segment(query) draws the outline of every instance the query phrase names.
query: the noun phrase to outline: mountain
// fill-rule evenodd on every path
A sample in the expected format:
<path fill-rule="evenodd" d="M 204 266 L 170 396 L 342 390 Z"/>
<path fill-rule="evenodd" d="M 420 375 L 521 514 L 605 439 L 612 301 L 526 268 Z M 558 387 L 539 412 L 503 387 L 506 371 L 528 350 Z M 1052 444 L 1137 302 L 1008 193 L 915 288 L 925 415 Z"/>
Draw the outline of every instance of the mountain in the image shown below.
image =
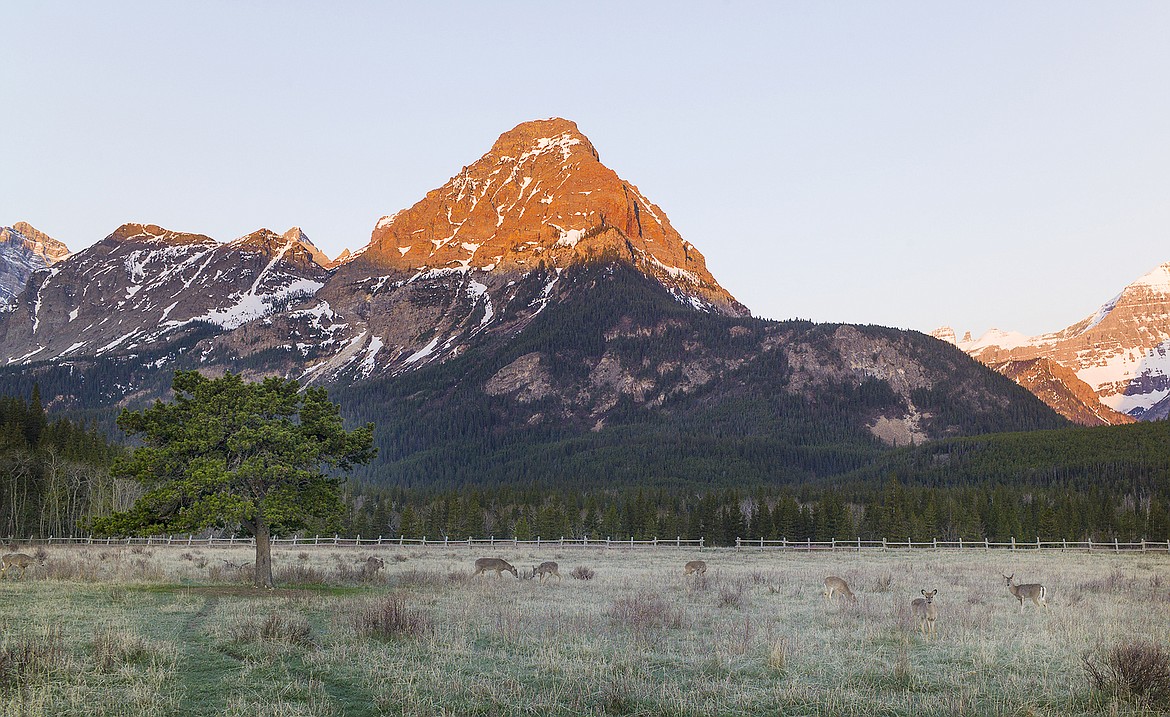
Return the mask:
<path fill-rule="evenodd" d="M 934 332 L 935 336 L 952 342 L 980 361 L 990 366 L 1006 366 L 1013 362 L 1046 359 L 1073 372 L 1079 380 L 1088 385 L 1099 402 L 1114 412 L 1143 420 L 1153 420 L 1166 417 L 1165 399 L 1170 396 L 1170 263 L 1165 263 L 1135 280 L 1091 315 L 1060 331 L 1033 337 L 993 329 L 975 341 L 968 335 L 957 341 L 953 330 L 944 328 Z M 1123 423 L 1128 419 L 1097 408 L 1089 402 L 1081 411 L 1097 415 L 1102 423 Z"/>
<path fill-rule="evenodd" d="M 653 279 L 679 301 L 698 310 L 745 317 L 749 312 L 712 277 L 700 252 L 676 232 L 663 211 L 602 163 L 592 144 L 570 120 L 552 119 L 524 123 L 501 136 L 489 152 L 410 208 L 378 220 L 368 245 L 342 262 L 309 308 L 282 318 L 270 335 L 228 340 L 216 357 L 225 354 L 237 360 L 278 348 L 300 352 L 308 365 L 303 377 L 313 382 L 395 374 L 458 355 L 478 335 L 515 334 L 548 304 L 563 269 L 593 263 L 622 263 Z M 300 337 L 295 345 L 281 340 L 284 335 Z M 288 371 L 291 365 L 277 362 L 277 368 Z"/>
<path fill-rule="evenodd" d="M 34 272 L 52 265 L 68 257 L 70 252 L 64 244 L 50 237 L 24 222 L 17 222 L 11 227 L 0 227 L 0 306 L 5 305 L 23 291 L 30 275 Z"/>
<path fill-rule="evenodd" d="M 1117 412 L 1102 404 L 1090 386 L 1078 378 L 1073 371 L 1047 358 L 1040 357 L 1032 359 L 1014 360 L 989 365 L 992 369 L 1014 381 L 1034 394 L 1055 411 L 1078 425 L 1088 426 L 1117 425 L 1136 422 L 1134 418 Z"/>
<path fill-rule="evenodd" d="M 299 228 L 282 235 L 263 229 L 224 245 L 206 236 L 172 231 L 153 225 L 125 224 L 99 242 L 44 271 L 33 274 L 24 292 L 14 301 L 0 323 L 0 356 L 8 363 L 127 354 L 181 342 L 204 327 L 230 329 L 277 312 L 296 299 L 311 295 L 323 285 L 328 270 L 314 261 L 315 248 L 303 242 Z"/>
<path fill-rule="evenodd" d="M 553 472 L 598 481 L 692 482 L 791 481 L 856 469 L 889 448 L 943 437 L 1064 426 L 1066 422 L 1026 391 L 956 349 L 916 332 L 879 327 L 758 320 L 712 277 L 700 252 L 673 229 L 664 211 L 599 161 L 597 151 L 570 121 L 555 119 L 523 123 L 502 136 L 485 155 L 409 208 L 377 221 L 367 247 L 327 262 L 296 228 L 280 236 L 264 229 L 227 244 L 151 226 L 125 225 L 97 244 L 36 275 L 0 322 L 0 391 L 25 394 L 35 380 L 53 408 L 108 424 L 116 409 L 165 395 L 173 369 L 240 372 L 250 378 L 279 375 L 328 385 L 350 419 L 376 422 L 379 460 L 363 474 L 373 480 L 420 484 L 537 481 Z"/>

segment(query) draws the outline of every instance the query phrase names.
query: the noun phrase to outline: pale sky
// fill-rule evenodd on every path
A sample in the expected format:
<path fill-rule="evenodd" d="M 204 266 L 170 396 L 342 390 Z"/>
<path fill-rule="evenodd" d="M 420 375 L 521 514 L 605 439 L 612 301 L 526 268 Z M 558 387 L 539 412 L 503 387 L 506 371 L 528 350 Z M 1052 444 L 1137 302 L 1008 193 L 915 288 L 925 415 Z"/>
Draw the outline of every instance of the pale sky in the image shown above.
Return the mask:
<path fill-rule="evenodd" d="M 666 211 L 676 229 L 703 252 L 715 277 L 758 316 L 878 324 L 928 331 L 943 324 L 978 335 L 991 326 L 1033 334 L 1060 329 L 1092 313 L 1134 279 L 1170 258 L 1170 3 L 1163 2 L 707 2 L 342 2 L 0 2 L 0 226 L 25 220 L 79 251 L 130 220 L 231 240 L 263 226 L 280 231 L 297 224 L 330 256 L 365 245 L 378 218 L 409 206 L 485 153 L 498 135 L 525 120 L 557 116 L 574 119 L 608 165 Z"/>

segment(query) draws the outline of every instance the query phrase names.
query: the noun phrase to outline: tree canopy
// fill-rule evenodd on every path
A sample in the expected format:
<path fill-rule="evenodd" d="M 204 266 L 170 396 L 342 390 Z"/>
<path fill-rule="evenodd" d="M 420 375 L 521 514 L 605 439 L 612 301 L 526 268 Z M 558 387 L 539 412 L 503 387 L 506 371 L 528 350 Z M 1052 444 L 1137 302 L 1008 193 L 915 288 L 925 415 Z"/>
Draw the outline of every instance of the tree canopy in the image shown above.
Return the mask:
<path fill-rule="evenodd" d="M 301 529 L 311 519 L 330 520 L 344 511 L 339 488 L 347 470 L 373 458 L 372 423 L 350 431 L 344 429 L 338 406 L 329 400 L 325 388 L 311 387 L 302 391 L 298 381 L 273 378 L 251 383 L 232 373 L 212 380 L 195 371 L 176 371 L 173 383 L 176 398 L 170 403 L 158 401 L 143 411 L 123 410 L 118 419 L 119 428 L 144 443 L 114 465 L 114 474 L 139 481 L 147 490 L 130 511 L 116 513 L 94 523 L 96 531 L 115 534 L 191 531 L 212 527 L 241 528 L 256 538 L 255 584 L 272 587 L 270 537 Z"/>

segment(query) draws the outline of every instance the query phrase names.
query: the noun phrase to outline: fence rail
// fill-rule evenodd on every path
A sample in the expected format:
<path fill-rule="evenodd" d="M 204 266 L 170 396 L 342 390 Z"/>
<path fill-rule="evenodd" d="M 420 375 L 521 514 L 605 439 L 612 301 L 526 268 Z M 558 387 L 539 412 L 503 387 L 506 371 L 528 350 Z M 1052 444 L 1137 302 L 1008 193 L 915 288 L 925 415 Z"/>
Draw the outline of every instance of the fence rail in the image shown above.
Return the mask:
<path fill-rule="evenodd" d="M 848 552 L 934 550 L 1005 550 L 1016 551 L 1170 553 L 1170 540 L 1127 542 L 1049 540 L 995 542 L 988 540 L 947 540 L 913 541 L 908 539 L 801 541 L 735 538 L 735 551 Z M 601 538 L 569 538 L 522 540 L 511 538 L 414 538 L 382 536 L 371 538 L 314 535 L 272 539 L 272 547 L 367 547 L 468 548 L 541 547 L 607 549 L 671 548 L 703 551 L 713 549 L 704 539 L 656 538 L 645 540 Z M 19 539 L 10 536 L 4 541 L 8 544 L 49 545 L 125 545 L 215 547 L 251 547 L 256 543 L 252 537 L 196 536 L 192 534 L 117 538 L 73 537 L 31 537 Z"/>

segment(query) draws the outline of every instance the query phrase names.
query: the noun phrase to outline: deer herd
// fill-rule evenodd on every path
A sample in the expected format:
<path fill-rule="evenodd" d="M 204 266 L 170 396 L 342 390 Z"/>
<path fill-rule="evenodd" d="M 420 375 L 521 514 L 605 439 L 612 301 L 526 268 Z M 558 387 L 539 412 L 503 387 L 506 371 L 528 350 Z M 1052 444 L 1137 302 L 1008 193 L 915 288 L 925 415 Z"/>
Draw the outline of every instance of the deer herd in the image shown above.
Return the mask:
<path fill-rule="evenodd" d="M 913 599 L 910 604 L 910 614 L 918 623 L 918 629 L 924 637 L 934 637 L 937 633 L 936 624 L 940 611 L 935 601 L 938 590 L 927 591 L 923 589 L 920 596 Z M 1001 575 L 1011 596 L 1019 601 L 1021 615 L 1024 610 L 1024 600 L 1030 600 L 1038 607 L 1048 609 L 1047 590 L 1044 585 L 1036 583 L 1016 584 L 1013 575 Z M 35 557 L 22 553 L 9 553 L 0 557 L 0 579 L 5 578 L 10 569 L 19 568 L 22 580 L 28 568 L 34 564 L 45 565 L 44 557 Z M 519 579 L 521 573 L 512 564 L 501 558 L 485 557 L 475 560 L 473 577 L 494 571 L 498 579 L 506 571 Z M 858 600 L 845 579 L 831 574 L 823 580 L 823 595 L 830 604 L 837 595 L 854 603 Z M 559 564 L 553 561 L 546 561 L 533 566 L 531 573 L 525 577 L 535 578 L 542 583 L 546 577 L 555 577 L 560 581 Z M 694 576 L 700 579 L 705 578 L 708 567 L 704 560 L 691 560 L 684 565 L 683 577 Z M 384 561 L 376 557 L 370 557 L 362 562 L 361 572 L 365 578 L 371 578 L 384 567 Z"/>
<path fill-rule="evenodd" d="M 936 625 L 939 615 L 939 606 L 934 602 L 939 590 L 926 591 L 922 589 L 919 596 L 910 601 L 910 612 L 912 619 L 917 620 L 919 632 L 925 637 L 934 637 L 938 634 Z M 1046 600 L 1047 589 L 1042 584 L 1014 584 L 1014 574 L 1009 576 L 1003 575 L 1009 593 L 1019 601 L 1022 615 L 1024 599 L 1030 599 L 1038 607 L 1048 608 Z M 823 580 L 823 595 L 830 604 L 837 595 L 856 604 L 858 599 L 849 586 L 846 580 L 833 574 Z M 500 558 L 480 558 L 475 561 L 474 577 L 493 570 L 499 578 L 506 571 L 519 579 L 520 573 L 513 565 Z M 541 583 L 546 576 L 553 575 L 559 579 L 558 564 L 552 561 L 547 561 L 534 566 L 529 577 L 538 578 Z M 704 578 L 708 568 L 704 560 L 691 560 L 684 565 L 683 577 Z"/>
<path fill-rule="evenodd" d="M 938 593 L 937 589 L 929 591 L 921 589 L 921 596 L 913 599 L 910 604 L 910 614 L 918 623 L 918 630 L 925 637 L 933 637 L 937 635 L 936 623 L 939 615 L 939 609 L 934 600 Z M 1048 608 L 1046 600 L 1047 589 L 1042 584 L 1014 584 L 1014 572 L 1012 576 L 1001 575 L 1010 594 L 1020 602 L 1020 613 L 1023 614 L 1023 604 L 1025 599 L 1030 599 L 1038 607 Z M 837 576 L 829 576 L 824 579 L 823 596 L 831 603 L 835 595 L 841 595 L 854 602 L 858 601 L 844 579 Z"/>

